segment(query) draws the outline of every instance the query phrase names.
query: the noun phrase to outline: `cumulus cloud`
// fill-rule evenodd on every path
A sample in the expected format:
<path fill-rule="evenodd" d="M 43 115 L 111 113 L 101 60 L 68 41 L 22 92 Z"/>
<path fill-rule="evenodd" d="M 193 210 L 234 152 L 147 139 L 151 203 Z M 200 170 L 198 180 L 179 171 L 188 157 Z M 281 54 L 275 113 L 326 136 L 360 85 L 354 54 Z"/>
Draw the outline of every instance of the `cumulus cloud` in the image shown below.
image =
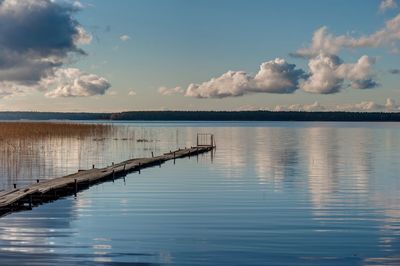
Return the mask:
<path fill-rule="evenodd" d="M 348 86 L 358 89 L 374 88 L 379 84 L 374 80 L 373 67 L 375 60 L 367 56 L 362 56 L 356 63 L 350 64 L 345 64 L 338 56 L 322 54 L 310 59 L 308 64 L 310 72 L 307 75 L 303 70 L 296 68 L 296 65 L 287 63 L 285 60 L 279 58 L 262 64 L 257 74 L 253 76 L 243 71 L 229 71 L 218 77 L 200 84 L 190 84 L 187 89 L 185 95 L 200 98 L 220 98 L 241 96 L 251 93 L 274 93 L 287 94 L 292 93 L 299 88 L 306 92 L 322 94 L 329 94 L 336 93 Z"/>
<path fill-rule="evenodd" d="M 304 76 L 304 71 L 296 68 L 296 65 L 287 63 L 285 60 L 279 58 L 261 64 L 260 68 L 257 74 L 253 76 L 243 71 L 229 71 L 218 77 L 200 84 L 190 84 L 187 89 L 185 95 L 188 96 L 200 98 L 220 98 L 240 96 L 250 93 L 291 93 L 298 89 L 299 80 Z"/>
<path fill-rule="evenodd" d="M 389 47 L 393 51 L 397 49 L 396 46 L 400 39 L 400 14 L 394 18 L 386 22 L 385 27 L 369 35 L 365 35 L 358 38 L 347 35 L 336 36 L 328 32 L 327 27 L 322 27 L 314 32 L 311 43 L 309 47 L 300 49 L 291 55 L 308 59 L 309 74 L 309 78 L 301 82 L 300 86 L 303 90 L 308 92 L 325 94 L 336 93 L 349 86 L 356 89 L 365 89 L 377 87 L 379 85 L 375 79 L 373 67 L 375 63 L 376 59 L 366 55 L 362 56 L 356 63 L 344 63 L 337 54 L 344 48 L 383 47 Z"/>
<path fill-rule="evenodd" d="M 2 92 L 0 92 L 0 97 L 11 96 L 27 90 L 36 89 L 44 89 L 43 84 L 46 84 L 46 80 L 52 80 L 58 76 L 61 68 L 71 55 L 83 55 L 87 54 L 80 48 L 80 45 L 91 43 L 92 36 L 88 33 L 84 29 L 74 17 L 75 13 L 81 8 L 78 1 L 73 2 L 45 0 L 26 0 L 22 1 L 12 0 L 2 0 L 0 3 L 0 26 L 0 46 L 0 85 Z M 74 88 L 73 82 L 78 82 L 72 78 L 70 86 Z M 84 74 L 79 77 L 88 78 Z M 63 79 L 63 83 L 68 82 Z M 88 82 L 83 80 L 82 83 Z"/>
<path fill-rule="evenodd" d="M 55 71 L 54 75 L 45 79 L 41 82 L 43 86 L 50 87 L 54 85 L 55 89 L 46 93 L 46 97 L 52 98 L 65 97 L 85 97 L 99 95 L 104 95 L 110 87 L 110 83 L 106 79 L 93 74 L 90 74 L 82 72 L 78 69 L 74 68 L 68 68 L 66 69 L 59 69 Z"/>
<path fill-rule="evenodd" d="M 128 93 L 129 96 L 136 96 L 137 95 L 136 91 L 132 90 L 131 89 Z"/>
<path fill-rule="evenodd" d="M 277 111 L 322 111 L 326 109 L 316 101 L 312 104 L 300 104 L 282 105 L 278 105 L 272 110 Z"/>
<path fill-rule="evenodd" d="M 393 9 L 397 8 L 397 4 L 395 0 L 381 0 L 381 2 L 379 6 L 379 11 L 383 13 L 384 12 L 389 9 Z"/>
<path fill-rule="evenodd" d="M 122 35 L 121 37 L 120 35 L 120 40 L 124 42 L 125 42 L 131 39 L 132 38 L 128 35 Z"/>
<path fill-rule="evenodd" d="M 162 87 L 159 88 L 158 91 L 160 94 L 165 96 L 179 94 L 183 94 L 184 92 L 184 91 L 181 87 L 177 86 L 179 87 L 170 88 L 162 86 Z"/>
<path fill-rule="evenodd" d="M 310 59 L 309 64 L 310 74 L 309 78 L 302 82 L 300 86 L 304 91 L 313 93 L 326 94 L 336 93 L 344 88 L 344 83 L 346 80 L 350 82 L 350 87 L 357 89 L 364 89 L 373 88 L 378 85 L 373 76 L 373 65 L 376 60 L 365 55 L 360 58 L 355 64 L 345 64 L 338 56 L 330 55 L 331 56 L 321 54 L 314 58 Z"/>

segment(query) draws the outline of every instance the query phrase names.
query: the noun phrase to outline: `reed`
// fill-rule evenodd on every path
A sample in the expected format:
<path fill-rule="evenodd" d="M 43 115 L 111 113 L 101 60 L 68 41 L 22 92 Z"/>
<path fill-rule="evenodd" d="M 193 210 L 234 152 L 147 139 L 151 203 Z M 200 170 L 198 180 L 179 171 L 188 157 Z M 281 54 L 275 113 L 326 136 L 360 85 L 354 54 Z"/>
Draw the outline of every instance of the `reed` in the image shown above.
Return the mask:
<path fill-rule="evenodd" d="M 63 122 L 0 122 L 0 189 L 6 189 L 13 186 L 13 184 L 29 183 L 31 179 L 39 179 L 43 177 L 51 177 L 54 175 L 64 174 L 71 162 L 76 160 L 81 161 L 85 158 L 93 143 L 93 139 L 103 139 L 111 135 L 114 129 L 112 125 L 98 124 L 83 124 Z"/>
<path fill-rule="evenodd" d="M 0 141 L 4 140 L 13 139 L 20 139 L 18 140 L 27 139 L 36 139 L 52 137 L 84 137 L 89 136 L 94 137 L 99 136 L 103 136 L 109 133 L 112 129 L 112 125 L 98 124 L 86 124 L 54 122 L 0 122 Z"/>

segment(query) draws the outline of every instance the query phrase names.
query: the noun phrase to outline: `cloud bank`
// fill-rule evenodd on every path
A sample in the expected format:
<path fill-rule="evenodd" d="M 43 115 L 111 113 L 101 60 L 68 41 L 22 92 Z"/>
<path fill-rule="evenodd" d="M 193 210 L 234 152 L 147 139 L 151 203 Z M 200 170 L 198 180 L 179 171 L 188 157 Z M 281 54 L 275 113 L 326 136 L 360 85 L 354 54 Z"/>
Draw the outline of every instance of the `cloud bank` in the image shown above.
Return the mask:
<path fill-rule="evenodd" d="M 301 48 L 290 55 L 308 60 L 308 70 L 303 70 L 280 58 L 262 64 L 258 73 L 253 76 L 244 71 L 229 71 L 220 76 L 198 84 L 192 83 L 186 89 L 185 96 L 201 98 L 221 98 L 242 96 L 251 93 L 291 93 L 300 90 L 310 93 L 325 94 L 338 93 L 349 87 L 356 89 L 371 89 L 379 86 L 374 69 L 376 59 L 367 55 L 362 56 L 354 63 L 345 63 L 339 56 L 340 51 L 344 49 L 373 48 L 387 48 L 393 53 L 399 53 L 400 31 L 400 13 L 393 18 L 387 21 L 383 27 L 373 33 L 356 37 L 349 35 L 342 35 L 336 36 L 330 33 L 325 25 L 314 32 L 310 45 L 305 48 Z M 385 9 L 394 8 L 398 6 L 395 1 L 382 1 L 381 6 Z M 397 74 L 397 70 L 391 70 L 390 73 Z"/>
<path fill-rule="evenodd" d="M 394 99 L 388 98 L 384 104 L 377 103 L 373 101 L 364 101 L 359 103 L 353 104 L 326 105 L 324 106 L 317 102 L 310 104 L 300 104 L 282 105 L 278 105 L 271 110 L 278 111 L 338 111 L 361 112 L 396 112 L 400 111 L 400 105 L 396 103 Z"/>
<path fill-rule="evenodd" d="M 77 84 L 88 92 L 103 91 L 105 82 L 100 82 L 88 74 L 70 75 L 63 75 L 63 80 L 58 83 L 54 81 L 63 71 L 67 73 L 72 71 L 62 68 L 71 56 L 75 55 L 81 56 L 87 54 L 78 46 L 90 43 L 92 38 L 73 16 L 80 8 L 79 4 L 47 0 L 26 0 L 22 1 L 12 0 L 1 0 L 0 5 L 0 97 L 12 96 L 24 91 L 35 89 L 40 90 L 48 90 L 43 84 L 49 84 L 49 80 L 53 81 L 55 92 L 47 94 L 55 96 L 68 85 L 72 88 L 76 88 Z M 77 93 L 83 96 L 92 93 Z M 76 80 L 80 77 L 84 80 Z M 71 80 L 66 79 L 71 76 Z"/>
<path fill-rule="evenodd" d="M 377 87 L 378 83 L 374 79 L 373 67 L 375 59 L 365 55 L 360 58 L 356 63 L 346 64 L 337 56 L 320 54 L 318 56 L 311 58 L 308 65 L 309 69 L 309 73 L 297 68 L 295 64 L 291 64 L 280 58 L 261 64 L 260 68 L 257 74 L 253 76 L 243 71 L 229 71 L 220 76 L 199 84 L 190 84 L 186 91 L 185 96 L 201 98 L 221 98 L 242 96 L 251 93 L 264 93 L 289 94 L 294 92 L 299 89 L 309 93 L 328 94 L 336 93 L 349 86 L 355 89 L 365 89 Z"/>

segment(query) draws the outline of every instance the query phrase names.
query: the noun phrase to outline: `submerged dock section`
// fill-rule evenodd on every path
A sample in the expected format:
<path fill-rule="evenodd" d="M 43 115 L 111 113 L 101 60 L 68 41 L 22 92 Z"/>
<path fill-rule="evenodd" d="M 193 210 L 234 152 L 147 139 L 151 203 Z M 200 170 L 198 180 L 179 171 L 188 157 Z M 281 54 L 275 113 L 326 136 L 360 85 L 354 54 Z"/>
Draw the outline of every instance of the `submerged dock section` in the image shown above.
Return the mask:
<path fill-rule="evenodd" d="M 23 188 L 16 188 L 12 190 L 0 193 L 0 216 L 13 212 L 22 210 L 31 209 L 35 206 L 58 199 L 65 196 L 72 195 L 76 196 L 79 191 L 86 189 L 95 184 L 108 181 L 113 181 L 118 178 L 125 177 L 128 173 L 135 172 L 140 172 L 141 169 L 162 164 L 167 161 L 187 157 L 194 156 L 211 151 L 216 147 L 213 134 L 198 134 L 197 139 L 197 145 L 193 147 L 175 150 L 159 156 L 154 156 L 152 152 L 152 157 L 148 158 L 138 158 L 129 160 L 103 168 L 94 168 L 87 170 L 81 170 L 76 173 L 66 176 L 39 182 Z M 207 144 L 199 140 L 204 140 L 209 137 Z"/>

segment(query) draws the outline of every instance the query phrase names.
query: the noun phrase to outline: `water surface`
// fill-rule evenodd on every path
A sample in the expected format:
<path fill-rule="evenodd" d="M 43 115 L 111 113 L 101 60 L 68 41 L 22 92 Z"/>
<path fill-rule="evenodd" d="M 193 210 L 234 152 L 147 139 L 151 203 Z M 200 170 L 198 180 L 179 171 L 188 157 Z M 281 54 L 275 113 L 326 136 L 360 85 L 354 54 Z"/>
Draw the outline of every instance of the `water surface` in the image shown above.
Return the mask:
<path fill-rule="evenodd" d="M 16 213 L 0 219 L 0 263 L 39 265 L 99 264 L 114 265 L 132 264 L 225 265 L 400 265 L 400 182 L 399 175 L 400 125 L 393 123 L 311 123 L 289 122 L 237 123 L 124 123 L 116 124 L 122 131 L 116 130 L 119 137 L 110 136 L 97 146 L 99 152 L 93 152 L 94 157 L 87 156 L 87 167 L 91 164 L 90 158 L 96 158 L 98 164 L 107 164 L 109 160 L 124 159 L 136 154 L 140 156 L 195 144 L 196 132 L 215 133 L 218 148 L 216 152 L 164 164 L 161 168 L 152 168 L 128 175 L 125 180 L 100 184 L 78 194 L 76 198 L 68 197 L 26 212 Z M 135 139 L 145 137 L 154 141 L 143 143 L 115 140 L 135 132 Z M 59 165 L 72 171 L 79 167 L 76 159 Z M 62 153 L 65 146 L 55 147 L 50 145 L 50 151 Z"/>

